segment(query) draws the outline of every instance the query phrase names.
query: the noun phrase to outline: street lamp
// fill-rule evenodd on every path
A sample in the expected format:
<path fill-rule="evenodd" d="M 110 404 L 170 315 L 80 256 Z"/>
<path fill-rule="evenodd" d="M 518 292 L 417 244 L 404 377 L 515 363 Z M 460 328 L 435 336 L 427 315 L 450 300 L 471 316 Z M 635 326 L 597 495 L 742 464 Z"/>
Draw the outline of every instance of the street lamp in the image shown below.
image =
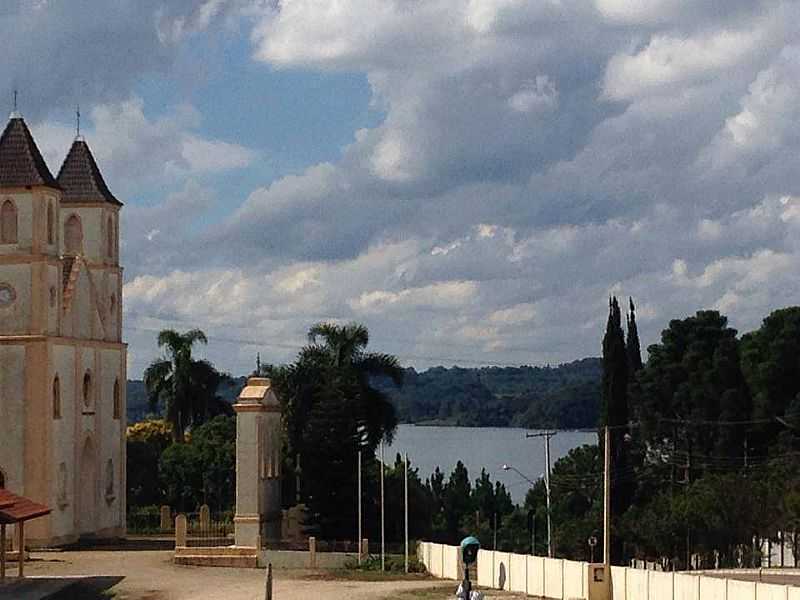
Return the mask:
<path fill-rule="evenodd" d="M 548 556 L 552 558 L 551 531 L 550 499 L 550 490 L 549 479 L 548 477 L 544 477 L 546 492 L 547 535 Z M 532 485 L 535 485 L 536 483 L 512 465 L 507 464 L 503 464 L 501 468 L 505 471 L 514 471 L 520 476 Z"/>

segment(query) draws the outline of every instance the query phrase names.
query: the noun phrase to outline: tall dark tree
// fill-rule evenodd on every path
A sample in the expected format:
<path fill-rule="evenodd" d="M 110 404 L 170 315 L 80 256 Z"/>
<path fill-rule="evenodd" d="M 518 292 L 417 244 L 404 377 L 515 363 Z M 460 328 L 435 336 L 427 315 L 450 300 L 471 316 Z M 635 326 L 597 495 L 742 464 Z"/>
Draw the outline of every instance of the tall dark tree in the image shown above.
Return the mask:
<path fill-rule="evenodd" d="M 458 461 L 444 489 L 444 513 L 448 536 L 452 539 L 457 539 L 460 534 L 460 526 L 466 517 L 467 519 L 474 509 L 472 495 L 472 489 L 467 469 L 462 462 Z"/>
<path fill-rule="evenodd" d="M 612 515 L 618 516 L 624 513 L 630 505 L 633 495 L 632 484 L 626 476 L 628 469 L 627 425 L 629 421 L 628 398 L 628 358 L 621 322 L 621 311 L 616 297 L 611 297 L 610 302 L 608 322 L 603 342 L 603 365 L 601 425 L 610 427 L 612 486 Z M 618 562 L 622 560 L 622 544 L 615 538 L 616 543 L 612 544 L 612 560 Z M 602 448 L 604 436 L 602 429 L 600 433 Z"/>
<path fill-rule="evenodd" d="M 295 363 L 286 367 L 266 369 L 280 391 L 284 406 L 284 425 L 286 429 L 286 448 L 290 469 L 285 470 L 290 480 L 294 480 L 294 471 L 300 467 L 301 495 L 308 505 L 320 535 L 334 540 L 350 534 L 355 515 L 341 507 L 357 507 L 354 496 L 357 458 L 360 449 L 363 458 L 371 456 L 382 439 L 390 441 L 398 423 L 394 408 L 385 393 L 372 386 L 371 377 L 388 377 L 397 384 L 402 383 L 403 372 L 396 358 L 387 354 L 368 352 L 369 333 L 363 325 L 320 323 L 309 330 L 309 345 L 302 349 Z M 294 483 L 284 482 L 284 497 L 295 497 Z"/>
<path fill-rule="evenodd" d="M 621 313 L 616 297 L 611 297 L 609 304 L 609 313 L 606 330 L 602 345 L 603 353 L 602 395 L 601 426 L 609 426 L 615 428 L 612 443 L 619 437 L 621 439 L 625 432 L 623 428 L 628 422 L 627 386 L 628 382 L 628 361 L 623 330 L 621 324 Z"/>
<path fill-rule="evenodd" d="M 637 372 L 642 369 L 643 365 L 638 330 L 635 313 L 635 307 L 632 298 L 629 298 L 629 313 L 627 317 L 627 333 L 626 348 L 628 359 L 629 376 L 632 377 Z"/>

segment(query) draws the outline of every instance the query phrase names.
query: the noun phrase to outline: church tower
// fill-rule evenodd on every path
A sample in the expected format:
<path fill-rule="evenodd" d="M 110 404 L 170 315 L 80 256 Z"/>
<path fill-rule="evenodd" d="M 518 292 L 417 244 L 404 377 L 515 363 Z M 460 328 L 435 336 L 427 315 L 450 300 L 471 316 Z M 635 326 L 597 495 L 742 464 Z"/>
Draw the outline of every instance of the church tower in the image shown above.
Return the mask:
<path fill-rule="evenodd" d="M 51 514 L 26 528 L 31 545 L 54 545 L 73 542 L 81 536 L 117 536 L 125 532 L 125 409 L 126 347 L 121 340 L 121 305 L 122 277 L 118 249 L 120 202 L 111 194 L 84 139 L 76 138 L 56 179 L 48 169 L 23 118 L 13 113 L 0 139 L 0 440 L 0 485 L 51 507 Z"/>

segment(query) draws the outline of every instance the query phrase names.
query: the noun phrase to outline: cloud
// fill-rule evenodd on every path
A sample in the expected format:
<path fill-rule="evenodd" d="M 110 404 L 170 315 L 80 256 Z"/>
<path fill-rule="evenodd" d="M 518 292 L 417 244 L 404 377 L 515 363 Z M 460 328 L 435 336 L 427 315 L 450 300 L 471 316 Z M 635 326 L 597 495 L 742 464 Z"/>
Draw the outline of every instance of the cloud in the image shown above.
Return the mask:
<path fill-rule="evenodd" d="M 529 2 L 514 0 L 400 2 L 395 0 L 240 2 L 217 0 L 144 3 L 122 3 L 118 16 L 96 3 L 95 15 L 67 15 L 58 5 L 46 14 L 19 3 L 10 22 L 0 13 L 0 28 L 16 43 L 9 64 L 0 68 L 9 89 L 17 84 L 41 98 L 27 108 L 50 162 L 61 160 L 72 136 L 71 128 L 53 123 L 47 112 L 73 98 L 83 66 L 91 63 L 83 103 L 93 107 L 87 136 L 115 191 L 167 186 L 162 203 L 125 207 L 126 321 L 138 368 L 152 351 L 152 331 L 162 326 L 203 326 L 213 337 L 208 353 L 224 367 L 243 373 L 259 348 L 269 361 L 290 360 L 313 321 L 358 319 L 370 328 L 374 345 L 414 365 L 557 362 L 599 352 L 608 293 L 635 296 L 644 346 L 656 340 L 668 321 L 712 306 L 728 312 L 739 329 L 754 328 L 771 309 L 796 301 L 800 253 L 797 154 L 799 36 L 792 26 L 800 17 L 797 4 L 778 0 L 715 2 L 576 0 Z M 156 71 L 182 77 L 176 55 L 209 32 L 227 27 L 248 36 L 254 62 L 304 78 L 326 73 L 357 73 L 368 81 L 377 122 L 356 131 L 340 156 L 272 180 L 258 180 L 259 151 L 207 133 L 202 115 L 192 106 L 174 106 L 156 115 L 134 89 L 136 80 Z M 258 184 L 239 199 L 213 177 L 241 171 Z M 37 63 L 53 67 L 53 81 L 31 85 Z M 69 40 L 86 30 L 87 46 L 79 51 Z M 24 34 L 35 29 L 44 32 L 36 48 Z M 216 207 L 221 202 L 236 206 L 222 217 Z"/>
<path fill-rule="evenodd" d="M 256 151 L 228 141 L 206 138 L 195 132 L 201 127 L 201 116 L 191 105 L 175 106 L 172 111 L 156 118 L 147 118 L 143 99 L 134 97 L 118 103 L 95 105 L 90 112 L 91 125 L 82 131 L 110 187 L 122 198 L 146 185 L 158 184 L 163 187 L 165 181 L 180 182 L 188 178 L 247 167 L 259 157 Z M 32 124 L 32 129 L 42 152 L 53 171 L 57 171 L 74 137 L 74 129 L 62 123 L 49 121 Z"/>
<path fill-rule="evenodd" d="M 757 27 L 739 31 L 724 30 L 701 34 L 694 37 L 678 37 L 670 35 L 654 35 L 645 48 L 633 54 L 621 53 L 616 55 L 609 61 L 603 84 L 604 95 L 615 100 L 628 100 L 662 92 L 673 93 L 675 86 L 685 86 L 699 84 L 722 74 L 725 70 L 736 66 L 745 58 L 749 58 L 763 43 L 762 32 Z"/>
<path fill-rule="evenodd" d="M 72 108 L 78 103 L 86 105 L 114 103 L 127 99 L 142 76 L 165 73 L 173 69 L 181 46 L 195 35 L 226 23 L 243 12 L 257 9 L 265 3 L 254 0 L 172 0 L 168 3 L 157 0 L 122 0 L 111 2 L 92 0 L 77 2 L 15 0 L 10 3 L 4 0 L 0 14 L 0 35 L 4 41 L 4 58 L 0 68 L 0 98 L 10 98 L 12 89 L 19 89 L 21 110 L 30 120 L 39 121 L 52 112 Z M 173 71 L 172 76 L 184 76 Z"/>

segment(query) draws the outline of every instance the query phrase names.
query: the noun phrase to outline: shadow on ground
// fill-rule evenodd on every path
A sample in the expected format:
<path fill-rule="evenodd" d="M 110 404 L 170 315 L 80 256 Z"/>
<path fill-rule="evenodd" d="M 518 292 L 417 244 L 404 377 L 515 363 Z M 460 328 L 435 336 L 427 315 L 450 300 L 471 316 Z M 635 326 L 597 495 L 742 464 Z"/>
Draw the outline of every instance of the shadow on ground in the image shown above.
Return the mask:
<path fill-rule="evenodd" d="M 114 595 L 108 591 L 123 580 L 124 576 L 88 576 L 86 577 L 33 577 L 13 580 L 8 582 L 0 587 L 0 600 L 107 600 Z"/>

